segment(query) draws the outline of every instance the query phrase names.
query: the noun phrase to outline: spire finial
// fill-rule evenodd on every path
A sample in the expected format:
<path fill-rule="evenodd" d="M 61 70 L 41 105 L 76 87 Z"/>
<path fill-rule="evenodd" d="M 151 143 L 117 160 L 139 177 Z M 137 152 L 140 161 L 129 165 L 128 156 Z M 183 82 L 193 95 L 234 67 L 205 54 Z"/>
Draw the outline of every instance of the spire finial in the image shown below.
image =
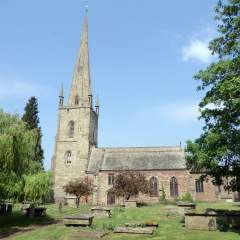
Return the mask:
<path fill-rule="evenodd" d="M 87 14 L 89 9 L 88 5 L 85 5 L 85 11 Z"/>
<path fill-rule="evenodd" d="M 64 97 L 63 82 L 61 85 L 60 93 L 59 97 Z"/>

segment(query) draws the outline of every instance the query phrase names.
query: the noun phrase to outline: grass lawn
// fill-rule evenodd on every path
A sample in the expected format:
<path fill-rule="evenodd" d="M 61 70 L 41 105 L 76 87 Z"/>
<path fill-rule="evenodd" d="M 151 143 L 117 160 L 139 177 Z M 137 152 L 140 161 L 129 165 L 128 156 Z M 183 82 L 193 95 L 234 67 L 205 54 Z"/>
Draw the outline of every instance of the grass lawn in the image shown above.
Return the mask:
<path fill-rule="evenodd" d="M 152 236 L 116 234 L 112 233 L 102 238 L 106 240 L 135 240 L 153 239 L 166 240 L 220 240 L 240 240 L 240 234 L 233 232 L 222 232 L 216 231 L 212 232 L 206 231 L 192 231 L 186 230 L 181 222 L 181 218 L 176 214 L 176 206 L 172 205 L 167 205 L 157 204 L 159 205 L 149 206 L 139 208 L 123 209 L 118 208 L 114 209 L 112 218 L 98 219 L 94 220 L 93 224 L 89 231 L 100 230 L 117 226 L 124 226 L 125 223 L 150 221 L 159 222 L 159 227 Z M 79 228 L 73 227 L 65 227 L 61 222 L 64 215 L 72 214 L 82 212 L 86 212 L 89 210 L 89 206 L 83 204 L 79 209 L 68 207 L 64 207 L 62 213 L 60 214 L 56 205 L 47 205 L 48 211 L 47 209 L 48 216 L 46 217 L 32 219 L 28 219 L 21 213 L 17 207 L 14 208 L 14 212 L 12 216 L 4 217 L 0 217 L 0 237 L 2 232 L 13 232 L 19 230 L 23 230 L 27 232 L 20 232 L 15 235 L 9 236 L 9 239 L 20 240 L 51 240 L 55 239 L 70 240 L 69 235 L 74 232 L 79 230 Z M 198 203 L 197 208 L 198 211 L 202 211 L 207 208 L 224 209 L 233 209 L 240 210 L 240 206 L 232 203 Z M 59 221 L 58 223 L 50 224 L 54 221 Z M 32 228 L 37 228 L 34 230 L 30 229 Z"/>

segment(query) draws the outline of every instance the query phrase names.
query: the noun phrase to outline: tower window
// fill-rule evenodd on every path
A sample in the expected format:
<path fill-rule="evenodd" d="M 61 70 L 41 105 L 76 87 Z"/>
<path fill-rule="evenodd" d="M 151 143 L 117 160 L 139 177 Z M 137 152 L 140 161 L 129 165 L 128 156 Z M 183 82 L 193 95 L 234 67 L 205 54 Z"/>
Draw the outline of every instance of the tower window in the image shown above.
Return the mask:
<path fill-rule="evenodd" d="M 65 154 L 64 159 L 65 157 L 65 163 L 66 165 L 70 165 L 72 162 L 72 155 L 71 151 L 67 151 Z"/>
<path fill-rule="evenodd" d="M 68 135 L 70 138 L 74 137 L 74 131 L 75 125 L 74 121 L 70 121 L 68 125 Z"/>
<path fill-rule="evenodd" d="M 77 94 L 75 97 L 75 105 L 78 105 L 79 103 L 79 96 Z"/>
<path fill-rule="evenodd" d="M 114 181 L 114 174 L 110 173 L 109 175 L 108 173 L 108 185 L 113 185 Z"/>
<path fill-rule="evenodd" d="M 178 183 L 176 177 L 172 177 L 170 180 L 170 196 L 173 197 L 177 197 L 178 195 Z"/>
<path fill-rule="evenodd" d="M 195 180 L 196 192 L 204 192 L 204 188 L 203 181 L 198 179 Z"/>

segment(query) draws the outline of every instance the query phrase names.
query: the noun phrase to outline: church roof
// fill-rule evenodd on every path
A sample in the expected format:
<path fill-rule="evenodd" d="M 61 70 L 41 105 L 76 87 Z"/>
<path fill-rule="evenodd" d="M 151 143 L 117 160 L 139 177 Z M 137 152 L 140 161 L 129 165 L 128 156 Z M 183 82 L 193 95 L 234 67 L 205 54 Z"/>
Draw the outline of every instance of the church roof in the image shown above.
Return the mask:
<path fill-rule="evenodd" d="M 92 150 L 88 167 L 88 172 L 107 171 L 114 171 L 123 169 L 132 170 L 165 170 L 182 169 L 186 169 L 185 158 L 184 151 L 179 147 L 144 147 L 142 148 L 95 148 Z"/>

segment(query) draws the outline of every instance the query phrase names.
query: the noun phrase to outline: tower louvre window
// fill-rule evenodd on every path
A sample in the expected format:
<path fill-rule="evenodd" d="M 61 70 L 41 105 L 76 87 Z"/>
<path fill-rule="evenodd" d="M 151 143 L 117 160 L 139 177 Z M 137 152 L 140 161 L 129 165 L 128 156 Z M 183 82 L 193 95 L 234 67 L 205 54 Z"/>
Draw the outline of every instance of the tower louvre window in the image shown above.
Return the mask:
<path fill-rule="evenodd" d="M 68 125 L 68 135 L 70 138 L 74 137 L 75 124 L 73 120 L 71 120 Z"/>
<path fill-rule="evenodd" d="M 195 180 L 196 192 L 204 192 L 204 188 L 203 181 L 198 179 Z"/>
<path fill-rule="evenodd" d="M 79 103 L 79 96 L 77 94 L 75 97 L 75 105 L 78 105 Z"/>

